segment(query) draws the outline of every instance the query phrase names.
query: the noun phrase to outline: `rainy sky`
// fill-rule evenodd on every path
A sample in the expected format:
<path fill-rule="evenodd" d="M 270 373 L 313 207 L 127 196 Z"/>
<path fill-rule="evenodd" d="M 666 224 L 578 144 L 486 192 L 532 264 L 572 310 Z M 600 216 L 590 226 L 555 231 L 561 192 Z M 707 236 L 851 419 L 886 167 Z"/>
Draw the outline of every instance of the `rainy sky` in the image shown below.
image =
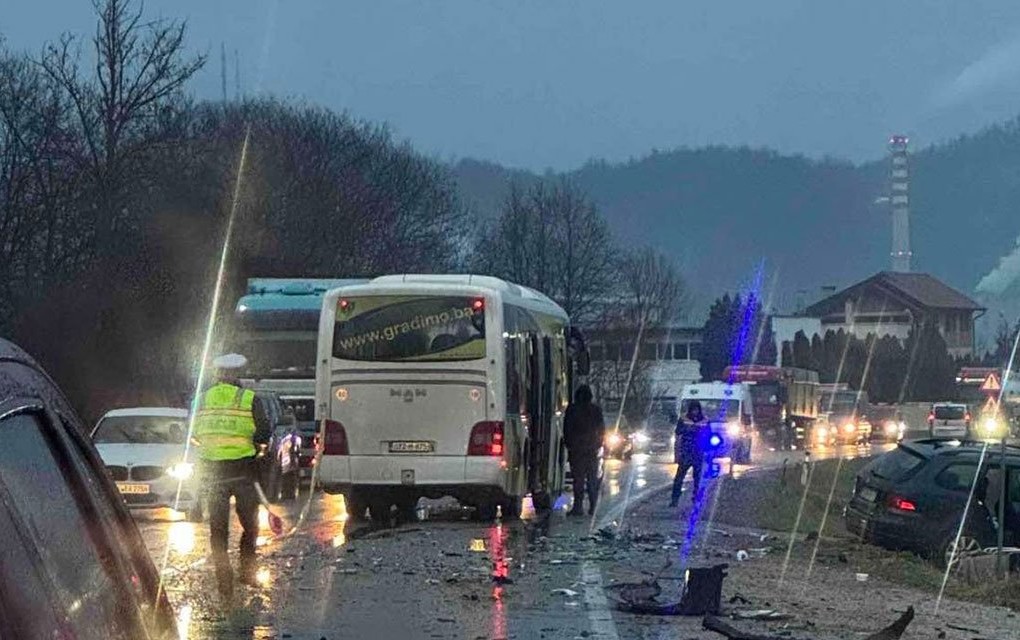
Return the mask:
<path fill-rule="evenodd" d="M 973 5 L 933 0 L 848 2 L 841 0 L 736 0 L 732 2 L 649 0 L 637 3 L 603 0 L 222 0 L 146 0 L 147 15 L 189 18 L 191 47 L 210 54 L 210 63 L 192 87 L 201 97 L 220 97 L 220 44 L 227 45 L 230 94 L 234 88 L 233 51 L 238 50 L 242 88 L 249 94 L 262 90 L 350 111 L 361 118 L 388 122 L 397 134 L 442 159 L 470 156 L 533 169 L 569 169 L 593 157 L 618 160 L 676 146 L 714 143 L 764 145 L 788 152 L 870 159 L 885 152 L 880 141 L 893 130 L 906 132 L 923 146 L 1015 116 L 1020 102 L 1020 2 L 992 0 Z M 8 1 L 0 18 L 0 30 L 12 48 L 34 50 L 63 31 L 90 32 L 93 19 L 86 0 Z"/>

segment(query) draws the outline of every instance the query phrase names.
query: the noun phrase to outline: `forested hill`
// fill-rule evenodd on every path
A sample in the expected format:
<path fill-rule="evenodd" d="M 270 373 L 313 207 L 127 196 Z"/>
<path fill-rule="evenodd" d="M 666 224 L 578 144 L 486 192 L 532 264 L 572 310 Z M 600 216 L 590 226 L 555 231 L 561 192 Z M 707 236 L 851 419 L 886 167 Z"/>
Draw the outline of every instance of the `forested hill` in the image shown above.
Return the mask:
<path fill-rule="evenodd" d="M 590 194 L 609 220 L 618 237 L 629 243 L 651 244 L 674 255 L 694 290 L 710 295 L 748 282 L 754 269 L 764 258 L 768 276 L 777 275 L 777 305 L 784 310 L 793 304 L 798 289 L 805 289 L 808 301 L 816 297 L 822 284 L 844 285 L 888 267 L 891 231 L 888 207 L 874 201 L 888 192 L 887 162 L 883 160 L 861 165 L 832 159 L 818 160 L 749 148 L 708 147 L 655 153 L 620 165 L 595 161 L 565 175 Z M 912 156 L 912 231 L 915 268 L 932 273 L 970 294 L 977 283 L 1013 247 L 1020 230 L 1020 124 L 1016 121 L 919 151 Z M 526 182 L 546 177 L 473 160 L 461 160 L 455 167 L 462 195 L 483 216 L 493 215 L 511 179 Z"/>

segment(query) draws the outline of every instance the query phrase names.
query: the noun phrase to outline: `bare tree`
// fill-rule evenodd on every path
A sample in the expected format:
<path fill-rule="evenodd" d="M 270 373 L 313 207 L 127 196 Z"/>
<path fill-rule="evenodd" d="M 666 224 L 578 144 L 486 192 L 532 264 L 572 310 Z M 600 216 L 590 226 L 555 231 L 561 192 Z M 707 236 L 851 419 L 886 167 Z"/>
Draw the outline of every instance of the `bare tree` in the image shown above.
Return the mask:
<path fill-rule="evenodd" d="M 92 221 L 94 225 L 93 251 L 111 251 L 117 227 L 129 224 L 125 193 L 129 172 L 129 162 L 159 140 L 162 131 L 158 124 L 165 115 L 162 111 L 173 108 L 185 84 L 205 64 L 205 56 L 186 57 L 184 51 L 185 23 L 165 20 L 143 21 L 141 6 L 134 8 L 131 0 L 92 0 L 99 19 L 91 44 L 95 55 L 94 76 L 82 73 L 80 45 L 74 36 L 66 33 L 57 43 L 47 46 L 42 59 L 42 68 L 65 94 L 74 112 L 76 131 L 83 144 L 84 154 L 80 161 L 92 180 Z"/>
<path fill-rule="evenodd" d="M 525 190 L 513 184 L 503 204 L 500 217 L 484 234 L 477 252 L 476 269 L 540 290 L 556 300 L 574 320 L 585 324 L 597 316 L 599 303 L 607 297 L 613 283 L 612 241 L 607 224 L 592 202 L 566 181 L 553 184 L 539 183 Z"/>
<path fill-rule="evenodd" d="M 618 271 L 617 287 L 612 298 L 602 305 L 598 320 L 589 331 L 611 346 L 610 352 L 613 356 L 595 364 L 590 379 L 601 397 L 619 399 L 622 413 L 633 419 L 642 418 L 648 414 L 652 403 L 662 390 L 655 388 L 654 372 L 657 356 L 658 337 L 664 329 L 667 333 L 679 318 L 685 294 L 683 283 L 674 265 L 665 256 L 648 248 L 628 253 L 616 263 Z"/>

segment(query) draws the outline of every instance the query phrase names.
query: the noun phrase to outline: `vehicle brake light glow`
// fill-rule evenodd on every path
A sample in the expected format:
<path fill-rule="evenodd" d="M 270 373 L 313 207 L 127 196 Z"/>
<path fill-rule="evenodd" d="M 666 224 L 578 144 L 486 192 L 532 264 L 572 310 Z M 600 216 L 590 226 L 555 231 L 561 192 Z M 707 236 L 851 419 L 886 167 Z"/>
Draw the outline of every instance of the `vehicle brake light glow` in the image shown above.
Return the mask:
<path fill-rule="evenodd" d="M 477 313 L 484 310 L 484 298 L 475 298 L 472 303 L 472 310 Z"/>
<path fill-rule="evenodd" d="M 893 496 L 890 500 L 890 506 L 895 509 L 902 511 L 908 511 L 913 512 L 917 510 L 915 503 L 909 500 L 897 496 Z"/>
<path fill-rule="evenodd" d="M 504 423 L 500 421 L 485 421 L 475 424 L 472 428 L 468 445 L 467 456 L 485 456 L 502 457 L 504 450 Z"/>
<path fill-rule="evenodd" d="M 324 435 L 322 451 L 324 455 L 349 455 L 349 446 L 344 426 L 340 422 L 332 420 L 324 420 Z"/>
<path fill-rule="evenodd" d="M 341 299 L 339 303 L 339 306 L 342 311 L 348 311 L 350 307 L 350 301 L 347 299 Z"/>

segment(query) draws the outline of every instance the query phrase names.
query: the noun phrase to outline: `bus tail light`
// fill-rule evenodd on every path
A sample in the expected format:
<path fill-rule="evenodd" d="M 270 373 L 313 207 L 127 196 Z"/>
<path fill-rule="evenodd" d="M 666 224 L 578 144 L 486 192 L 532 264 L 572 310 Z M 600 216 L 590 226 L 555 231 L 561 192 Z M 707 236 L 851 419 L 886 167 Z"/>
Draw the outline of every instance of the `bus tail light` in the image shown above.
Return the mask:
<path fill-rule="evenodd" d="M 467 455 L 472 456 L 489 456 L 502 457 L 504 449 L 504 423 L 500 421 L 485 421 L 475 424 L 471 431 Z"/>
<path fill-rule="evenodd" d="M 332 420 L 324 420 L 324 440 L 322 449 L 323 455 L 349 455 L 349 447 L 346 432 L 344 427 L 340 422 Z"/>

